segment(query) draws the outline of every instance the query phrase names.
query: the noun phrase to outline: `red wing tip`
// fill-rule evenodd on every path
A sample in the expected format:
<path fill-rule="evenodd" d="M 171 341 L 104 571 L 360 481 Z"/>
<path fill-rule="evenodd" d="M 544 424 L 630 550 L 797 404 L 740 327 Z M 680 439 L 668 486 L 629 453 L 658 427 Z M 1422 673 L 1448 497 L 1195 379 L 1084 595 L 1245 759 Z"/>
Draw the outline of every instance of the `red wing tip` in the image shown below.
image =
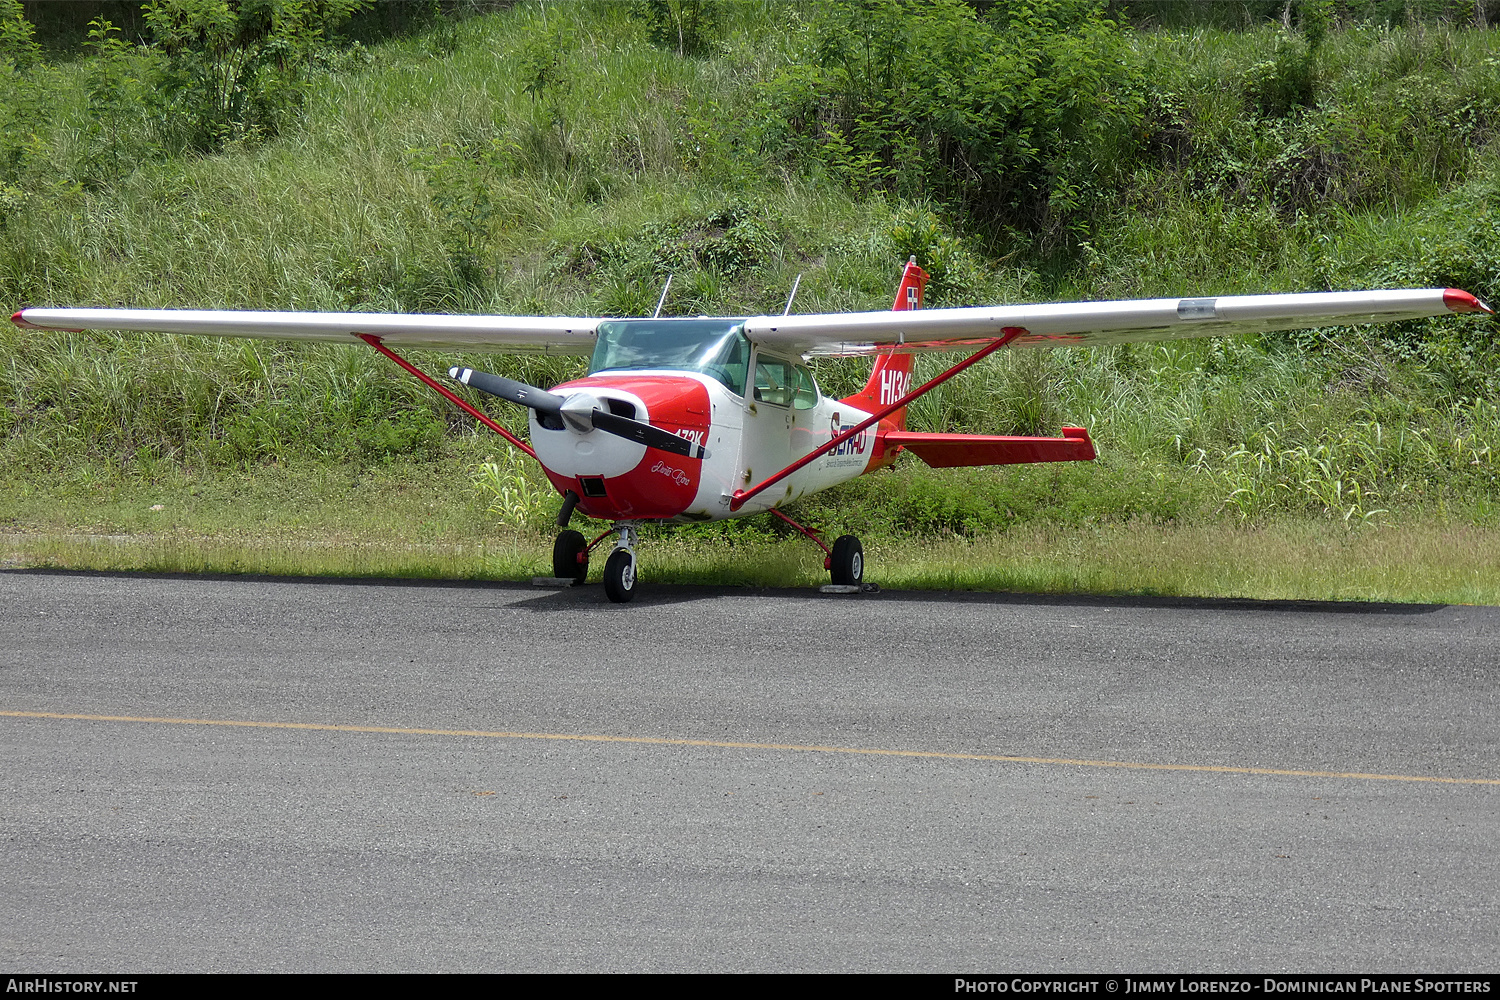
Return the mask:
<path fill-rule="evenodd" d="M 1477 313 L 1494 314 L 1494 310 L 1485 303 L 1473 295 L 1463 290 L 1454 288 L 1444 289 L 1443 298 L 1444 304 L 1453 313 Z"/>
<path fill-rule="evenodd" d="M 41 330 L 45 331 L 62 332 L 83 333 L 83 329 L 68 329 L 53 327 L 41 326 L 30 322 L 24 316 L 25 309 L 16 311 L 12 316 L 11 321 L 16 325 L 25 329 Z"/>

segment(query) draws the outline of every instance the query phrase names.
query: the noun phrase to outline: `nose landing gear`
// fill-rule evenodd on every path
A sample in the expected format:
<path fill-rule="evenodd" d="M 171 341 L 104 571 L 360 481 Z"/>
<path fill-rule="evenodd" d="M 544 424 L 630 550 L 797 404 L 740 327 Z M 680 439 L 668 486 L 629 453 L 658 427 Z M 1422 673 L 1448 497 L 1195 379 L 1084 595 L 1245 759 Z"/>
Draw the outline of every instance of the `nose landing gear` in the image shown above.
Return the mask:
<path fill-rule="evenodd" d="M 604 588 L 609 600 L 615 603 L 625 603 L 633 598 L 637 581 L 637 571 L 635 550 L 638 540 L 637 524 L 633 522 L 620 522 L 588 542 L 581 533 L 571 530 L 561 532 L 555 539 L 553 553 L 553 578 L 537 578 L 538 585 L 554 586 L 571 584 L 580 585 L 586 582 L 589 564 L 589 552 L 612 533 L 617 533 L 616 543 L 605 564 L 603 575 Z"/>
<path fill-rule="evenodd" d="M 615 547 L 606 561 L 603 577 L 605 592 L 612 603 L 625 603 L 632 600 L 637 580 L 635 547 L 637 540 L 636 524 L 630 523 L 621 523 L 616 526 L 619 533 Z"/>

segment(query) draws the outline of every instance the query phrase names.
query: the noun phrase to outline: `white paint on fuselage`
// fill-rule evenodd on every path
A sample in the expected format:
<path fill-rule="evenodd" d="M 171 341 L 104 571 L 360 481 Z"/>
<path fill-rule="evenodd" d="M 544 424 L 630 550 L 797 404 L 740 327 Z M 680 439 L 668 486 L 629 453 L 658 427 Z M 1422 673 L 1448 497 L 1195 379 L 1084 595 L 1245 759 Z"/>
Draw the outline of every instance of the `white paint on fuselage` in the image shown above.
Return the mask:
<path fill-rule="evenodd" d="M 528 410 L 531 443 L 539 461 L 554 474 L 567 477 L 583 476 L 608 478 L 625 474 L 638 466 L 648 451 L 646 445 L 600 430 L 581 432 L 566 425 L 560 429 L 548 429 L 540 425 L 535 411 Z M 603 402 L 611 397 L 626 401 L 635 406 L 637 419 L 649 422 L 649 412 L 640 397 L 622 389 L 600 387 L 588 390 L 588 394 Z"/>
<path fill-rule="evenodd" d="M 710 456 L 703 461 L 698 488 L 691 505 L 676 520 L 686 522 L 749 516 L 859 476 L 868 466 L 875 443 L 875 427 L 868 428 L 835 454 L 824 456 L 749 500 L 739 511 L 730 512 L 729 499 L 737 489 L 748 489 L 810 452 L 824 448 L 838 430 L 850 428 L 870 415 L 868 411 L 820 395 L 816 405 L 805 410 L 752 401 L 756 411 L 752 414 L 746 400 L 709 375 L 675 370 L 635 370 L 594 373 L 591 378 L 627 381 L 639 376 L 673 376 L 704 385 L 710 400 L 710 428 L 704 443 Z M 540 430 L 532 417 L 532 442 L 541 461 L 562 475 L 617 475 L 634 467 L 634 463 L 619 472 L 564 472 L 544 453 L 538 434 L 559 438 L 573 432 Z M 638 419 L 650 420 L 639 398 L 622 389 L 597 385 L 588 390 L 603 398 L 611 396 L 636 403 Z M 596 430 L 585 436 L 599 447 L 611 439 L 635 450 L 637 464 L 646 456 L 644 447 Z M 752 481 L 746 480 L 747 461 Z M 616 450 L 622 462 L 627 453 Z"/>

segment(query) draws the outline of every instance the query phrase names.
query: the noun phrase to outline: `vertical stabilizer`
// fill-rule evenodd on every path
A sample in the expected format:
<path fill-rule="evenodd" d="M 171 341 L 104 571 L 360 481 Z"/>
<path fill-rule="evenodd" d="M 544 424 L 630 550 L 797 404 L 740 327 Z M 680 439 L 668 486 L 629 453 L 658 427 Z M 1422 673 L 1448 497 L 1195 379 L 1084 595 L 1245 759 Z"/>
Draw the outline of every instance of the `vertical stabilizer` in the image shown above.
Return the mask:
<path fill-rule="evenodd" d="M 877 356 L 869 381 L 861 392 L 841 400 L 869 412 L 896 401 L 910 389 L 913 357 L 910 353 L 898 353 L 894 350 Z M 917 265 L 915 256 L 906 264 L 892 309 L 896 311 L 921 309 L 924 288 L 930 276 Z M 905 429 L 905 409 L 894 412 L 888 419 L 898 428 Z"/>

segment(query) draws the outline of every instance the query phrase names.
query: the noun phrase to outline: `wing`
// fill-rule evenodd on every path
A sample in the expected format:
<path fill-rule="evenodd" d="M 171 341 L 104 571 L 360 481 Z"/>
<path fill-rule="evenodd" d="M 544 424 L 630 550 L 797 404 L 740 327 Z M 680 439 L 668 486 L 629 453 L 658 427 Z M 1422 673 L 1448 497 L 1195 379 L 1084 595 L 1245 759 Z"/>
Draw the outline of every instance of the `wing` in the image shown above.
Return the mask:
<path fill-rule="evenodd" d="M 947 309 L 756 317 L 744 321 L 745 332 L 757 342 L 795 354 L 828 356 L 871 354 L 896 346 L 908 351 L 959 350 L 992 341 L 1008 326 L 1029 331 L 1013 343 L 1017 346 L 1105 346 L 1123 343 L 1362 323 L 1376 323 L 1465 312 L 1493 312 L 1470 293 L 1455 289 L 1424 289 L 1061 303 Z M 586 354 L 593 350 L 599 318 L 232 311 L 26 308 L 11 317 L 17 324 L 33 328 L 76 331 L 96 329 L 349 343 L 358 335 L 374 335 L 391 345 L 424 348 L 455 348 L 475 351 Z"/>
<path fill-rule="evenodd" d="M 24 308 L 11 317 L 20 326 L 42 329 L 74 331 L 96 329 L 253 338 L 352 343 L 357 335 L 373 335 L 390 345 L 418 348 L 445 348 L 510 353 L 589 354 L 594 348 L 597 320 L 592 318 L 239 311 Z"/>
<path fill-rule="evenodd" d="M 970 349 L 997 338 L 1005 327 L 1020 327 L 1029 332 L 1013 342 L 1013 347 L 1106 346 L 1131 342 L 1188 338 L 1362 323 L 1379 323 L 1456 313 L 1493 311 L 1473 295 L 1457 289 L 1422 289 L 1110 301 L 753 318 L 745 322 L 745 331 L 755 341 L 793 353 L 824 356 L 870 354 L 895 346 L 912 351 Z"/>

